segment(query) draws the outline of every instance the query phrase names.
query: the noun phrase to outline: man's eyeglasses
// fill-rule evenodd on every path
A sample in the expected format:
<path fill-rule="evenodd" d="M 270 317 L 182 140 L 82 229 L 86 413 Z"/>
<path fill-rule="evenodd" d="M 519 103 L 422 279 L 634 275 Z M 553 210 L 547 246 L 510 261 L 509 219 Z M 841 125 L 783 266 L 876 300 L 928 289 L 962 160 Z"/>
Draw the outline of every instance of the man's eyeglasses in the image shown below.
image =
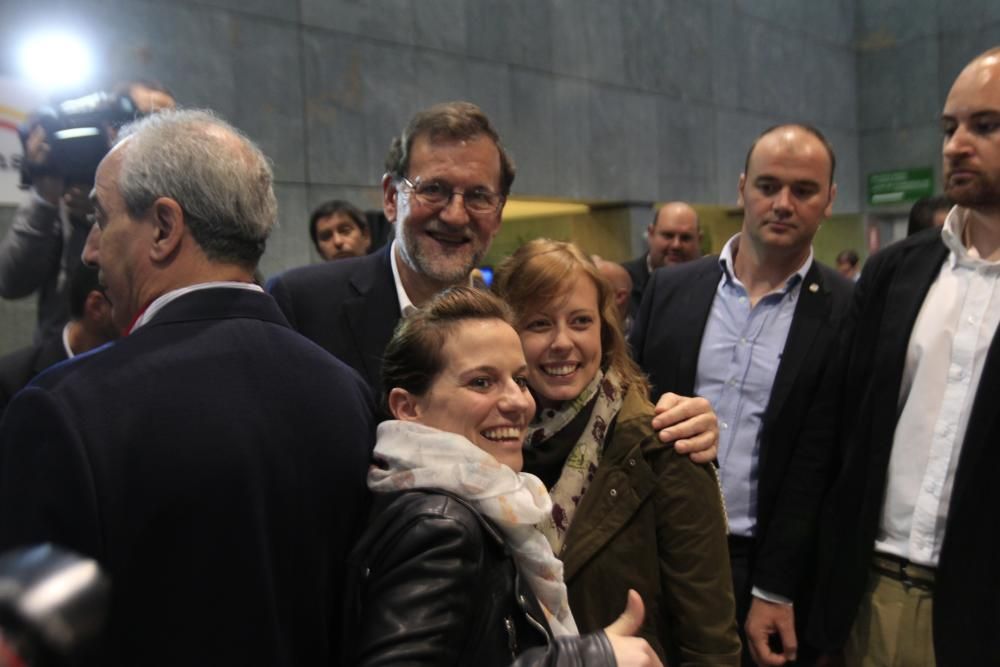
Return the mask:
<path fill-rule="evenodd" d="M 461 195 L 464 206 L 468 213 L 481 215 L 495 213 L 505 199 L 502 195 L 483 188 L 476 188 L 465 191 L 453 188 L 449 183 L 435 180 L 424 182 L 414 183 L 404 176 L 401 180 L 423 206 L 434 209 L 445 208 L 456 194 Z"/>

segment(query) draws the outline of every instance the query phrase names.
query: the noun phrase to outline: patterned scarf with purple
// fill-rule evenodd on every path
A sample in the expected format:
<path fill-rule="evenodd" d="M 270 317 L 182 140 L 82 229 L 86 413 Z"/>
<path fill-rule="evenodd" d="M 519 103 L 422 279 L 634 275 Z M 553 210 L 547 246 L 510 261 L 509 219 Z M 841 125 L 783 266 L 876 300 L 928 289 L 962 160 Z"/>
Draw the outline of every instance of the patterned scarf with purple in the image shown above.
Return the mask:
<path fill-rule="evenodd" d="M 597 375 L 576 399 L 566 402 L 556 410 L 542 410 L 532 424 L 525 441 L 526 448 L 537 447 L 560 432 L 596 397 L 589 419 L 582 434 L 565 461 L 559 479 L 549 491 L 553 503 L 551 513 L 536 526 L 546 536 L 555 554 L 560 554 L 575 512 L 595 474 L 602 455 L 609 426 L 620 411 L 627 388 L 616 371 L 610 369 L 606 372 L 598 371 Z"/>

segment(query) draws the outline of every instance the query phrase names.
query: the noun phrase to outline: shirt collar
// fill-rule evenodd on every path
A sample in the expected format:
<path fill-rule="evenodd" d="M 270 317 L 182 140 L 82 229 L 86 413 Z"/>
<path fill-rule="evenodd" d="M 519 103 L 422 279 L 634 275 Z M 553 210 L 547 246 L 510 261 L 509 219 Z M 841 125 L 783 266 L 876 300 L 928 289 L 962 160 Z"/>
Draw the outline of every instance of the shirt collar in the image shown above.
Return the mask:
<path fill-rule="evenodd" d="M 74 358 L 75 354 L 70 344 L 69 338 L 70 322 L 63 326 L 62 335 L 62 343 L 68 359 Z"/>
<path fill-rule="evenodd" d="M 161 310 L 169 303 L 189 293 L 205 289 L 216 288 L 233 288 L 259 292 L 264 291 L 258 284 L 234 281 L 213 281 L 186 286 L 167 292 L 151 302 L 136 320 L 126 334 L 131 334 L 149 322 Z"/>
<path fill-rule="evenodd" d="M 727 282 L 734 282 L 743 286 L 733 271 L 734 256 L 739 244 L 740 233 L 737 233 L 728 240 L 723 248 L 718 260 L 724 276 Z M 814 252 L 810 243 L 809 253 L 802 265 L 791 275 L 786 280 L 784 291 L 788 291 L 805 280 L 805 276 L 811 268 L 814 261 Z"/>
<path fill-rule="evenodd" d="M 396 251 L 398 240 L 393 240 L 390 250 L 390 259 L 392 272 L 401 314 L 404 318 L 410 315 L 416 308 L 407 294 L 403 285 L 398 268 Z"/>
<path fill-rule="evenodd" d="M 982 215 L 971 209 L 955 205 L 948 214 L 941 232 L 942 240 L 949 250 L 948 262 L 951 269 L 960 266 L 992 273 L 1000 271 L 1000 262 L 991 262 L 981 258 L 975 248 L 965 246 L 963 238 L 966 227 L 970 221 L 978 219 L 984 224 L 992 224 L 992 222 L 986 222 Z"/>

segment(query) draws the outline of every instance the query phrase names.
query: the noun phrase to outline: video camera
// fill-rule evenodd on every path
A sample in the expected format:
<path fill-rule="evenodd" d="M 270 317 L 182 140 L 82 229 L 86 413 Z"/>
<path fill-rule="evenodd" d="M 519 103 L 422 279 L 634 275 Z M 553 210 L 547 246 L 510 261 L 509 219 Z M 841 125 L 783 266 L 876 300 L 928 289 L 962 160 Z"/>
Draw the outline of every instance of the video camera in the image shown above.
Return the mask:
<path fill-rule="evenodd" d="M 21 188 L 28 188 L 38 176 L 62 176 L 67 184 L 92 186 L 97 166 L 110 149 L 115 132 L 124 124 L 141 116 L 134 100 L 126 94 L 116 94 L 101 91 L 39 109 L 18 130 L 24 152 L 21 169 Z M 50 147 L 48 157 L 40 163 L 31 160 L 27 138 L 40 126 Z"/>
<path fill-rule="evenodd" d="M 106 615 L 110 584 L 95 561 L 50 545 L 42 545 L 13 551 L 0 556 L 0 667 L 62 667 L 75 664 L 77 659 L 87 655 L 102 629 Z"/>

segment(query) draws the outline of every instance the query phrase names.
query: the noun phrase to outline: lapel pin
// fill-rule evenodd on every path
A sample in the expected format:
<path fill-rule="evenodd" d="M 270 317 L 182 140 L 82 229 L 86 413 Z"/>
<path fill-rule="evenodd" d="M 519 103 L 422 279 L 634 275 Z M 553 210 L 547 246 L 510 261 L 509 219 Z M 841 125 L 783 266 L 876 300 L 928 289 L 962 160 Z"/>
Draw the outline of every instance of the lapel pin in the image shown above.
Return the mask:
<path fill-rule="evenodd" d="M 816 284 L 815 282 L 810 284 L 808 288 L 811 293 L 816 293 L 819 291 L 819 287 L 817 283 Z"/>

